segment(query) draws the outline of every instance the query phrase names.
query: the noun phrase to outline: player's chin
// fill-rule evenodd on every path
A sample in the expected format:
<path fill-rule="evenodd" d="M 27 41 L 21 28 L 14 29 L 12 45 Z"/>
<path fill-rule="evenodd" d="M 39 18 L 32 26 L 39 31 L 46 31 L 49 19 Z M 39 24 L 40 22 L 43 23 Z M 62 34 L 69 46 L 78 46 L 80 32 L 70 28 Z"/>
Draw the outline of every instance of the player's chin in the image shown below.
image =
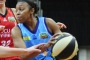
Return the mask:
<path fill-rule="evenodd" d="M 18 20 L 19 23 L 24 23 L 23 20 Z"/>

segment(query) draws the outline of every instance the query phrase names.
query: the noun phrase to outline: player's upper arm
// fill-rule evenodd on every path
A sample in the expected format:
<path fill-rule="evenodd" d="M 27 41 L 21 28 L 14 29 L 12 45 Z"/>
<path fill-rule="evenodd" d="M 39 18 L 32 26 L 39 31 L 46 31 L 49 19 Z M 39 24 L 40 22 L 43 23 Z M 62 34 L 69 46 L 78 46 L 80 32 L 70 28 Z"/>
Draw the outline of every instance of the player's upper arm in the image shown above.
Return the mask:
<path fill-rule="evenodd" d="M 26 47 L 22 38 L 22 36 L 20 30 L 16 25 L 12 30 L 11 32 L 13 40 L 15 47 L 20 48 L 26 48 Z"/>
<path fill-rule="evenodd" d="M 55 34 L 56 33 L 61 32 L 58 26 L 54 20 L 50 18 L 46 18 L 46 22 L 50 31 Z"/>

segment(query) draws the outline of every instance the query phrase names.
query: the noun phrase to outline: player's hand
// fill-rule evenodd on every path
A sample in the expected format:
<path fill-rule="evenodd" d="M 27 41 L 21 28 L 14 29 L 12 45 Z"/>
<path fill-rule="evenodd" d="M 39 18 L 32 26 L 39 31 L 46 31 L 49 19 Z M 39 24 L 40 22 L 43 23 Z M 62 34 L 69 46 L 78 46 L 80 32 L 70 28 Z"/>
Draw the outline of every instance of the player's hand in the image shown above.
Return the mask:
<path fill-rule="evenodd" d="M 52 46 L 57 40 L 56 41 L 57 38 L 56 37 L 62 34 L 60 33 L 62 32 L 54 34 L 48 42 L 47 44 L 50 46 Z"/>
<path fill-rule="evenodd" d="M 44 45 L 44 43 L 41 44 L 35 45 L 29 48 L 27 48 L 28 53 L 27 54 L 23 59 L 24 60 L 29 60 L 27 59 L 32 58 L 36 56 L 42 52 L 41 49 L 38 48 Z"/>
<path fill-rule="evenodd" d="M 48 42 L 48 43 L 45 44 L 39 47 L 39 48 L 41 51 L 42 52 L 46 51 L 46 49 L 53 45 L 56 41 L 54 41 L 58 38 L 55 37 L 61 34 L 59 33 L 55 33 L 57 34 L 54 34 Z"/>
<path fill-rule="evenodd" d="M 27 48 L 27 51 L 31 53 L 30 54 L 35 53 L 38 52 L 36 53 L 41 53 L 41 50 L 38 48 L 46 44 L 43 43 L 41 44 L 35 45 L 29 48 Z"/>
<path fill-rule="evenodd" d="M 66 30 L 67 26 L 63 23 L 59 22 L 56 23 L 60 29 L 64 29 L 65 28 Z"/>

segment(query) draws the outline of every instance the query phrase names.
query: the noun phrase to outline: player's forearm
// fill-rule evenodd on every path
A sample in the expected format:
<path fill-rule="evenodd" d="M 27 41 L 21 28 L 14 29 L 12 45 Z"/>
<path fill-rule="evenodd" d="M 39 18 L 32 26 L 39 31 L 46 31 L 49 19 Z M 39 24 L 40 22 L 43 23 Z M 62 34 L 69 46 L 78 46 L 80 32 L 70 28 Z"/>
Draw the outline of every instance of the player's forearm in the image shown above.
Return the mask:
<path fill-rule="evenodd" d="M 28 52 L 27 53 L 26 49 L 18 48 L 14 48 L 4 47 L 0 47 L 0 57 L 4 57 L 17 56 L 26 55 Z"/>

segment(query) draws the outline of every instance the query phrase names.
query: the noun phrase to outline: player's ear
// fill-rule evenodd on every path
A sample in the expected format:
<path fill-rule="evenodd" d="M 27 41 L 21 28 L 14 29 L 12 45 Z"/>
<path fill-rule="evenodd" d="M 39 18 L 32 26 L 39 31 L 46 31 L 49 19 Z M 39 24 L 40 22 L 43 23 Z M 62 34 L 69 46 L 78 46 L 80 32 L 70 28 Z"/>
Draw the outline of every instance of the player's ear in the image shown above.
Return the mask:
<path fill-rule="evenodd" d="M 31 14 L 34 14 L 35 10 L 34 8 L 31 8 L 30 11 Z"/>

